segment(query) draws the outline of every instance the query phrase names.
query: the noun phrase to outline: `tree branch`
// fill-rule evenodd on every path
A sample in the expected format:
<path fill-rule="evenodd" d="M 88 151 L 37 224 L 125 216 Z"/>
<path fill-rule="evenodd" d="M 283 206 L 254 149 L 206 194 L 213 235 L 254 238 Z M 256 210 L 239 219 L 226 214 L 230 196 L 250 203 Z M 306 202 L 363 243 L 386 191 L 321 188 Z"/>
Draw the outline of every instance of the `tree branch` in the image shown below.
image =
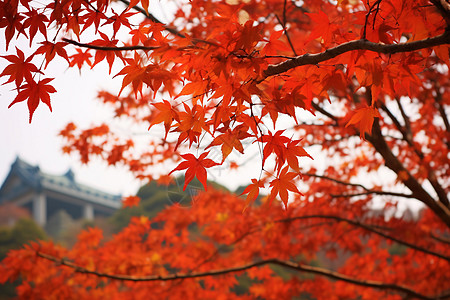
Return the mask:
<path fill-rule="evenodd" d="M 297 54 L 292 42 L 289 35 L 287 31 L 286 25 L 287 21 L 286 14 L 286 4 L 287 0 L 284 0 L 283 11 L 283 20 L 279 20 L 281 19 L 275 13 L 275 16 L 278 21 L 282 26 L 286 37 L 291 48 L 295 57 Z"/>
<path fill-rule="evenodd" d="M 338 117 L 334 116 L 334 115 L 327 111 L 316 103 L 312 101 L 311 100 L 311 105 L 313 108 L 321 113 L 331 119 L 335 122 L 335 126 L 338 126 L 339 122 L 339 121 Z"/>
<path fill-rule="evenodd" d="M 331 59 L 350 51 L 359 50 L 366 50 L 376 52 L 378 53 L 391 54 L 402 52 L 410 52 L 422 49 L 450 43 L 450 30 L 448 30 L 438 36 L 408 43 L 394 44 L 387 45 L 385 44 L 374 43 L 364 39 L 356 40 L 345 43 L 320 53 L 312 54 L 307 53 L 290 60 L 274 65 L 269 66 L 264 72 L 263 77 L 258 80 L 260 82 L 264 80 L 268 77 L 284 73 L 299 66 L 315 64 Z"/>
<path fill-rule="evenodd" d="M 407 194 L 394 192 L 380 191 L 370 189 L 361 184 L 356 184 L 339 180 L 334 178 L 323 175 L 321 175 L 310 173 L 302 173 L 302 175 L 311 177 L 315 177 L 335 182 L 339 184 L 350 186 L 357 187 L 364 189 L 366 193 L 343 195 L 340 196 L 355 196 L 371 194 L 375 194 L 386 195 L 402 197 L 407 198 L 415 198 L 413 194 Z M 340 195 L 335 195 L 336 197 Z"/>
<path fill-rule="evenodd" d="M 408 247 L 415 250 L 431 255 L 435 256 L 450 262 L 450 257 L 443 254 L 432 251 L 422 247 L 402 240 L 387 234 L 374 227 L 374 226 L 357 221 L 338 216 L 328 215 L 306 215 L 304 216 L 300 216 L 283 219 L 276 220 L 275 222 L 289 222 L 297 220 L 314 219 L 329 219 L 342 222 L 345 222 L 349 224 L 363 229 L 378 235 L 382 237 Z"/>
<path fill-rule="evenodd" d="M 59 259 L 53 256 L 39 252 L 37 252 L 37 256 L 74 269 L 75 272 L 94 275 L 100 277 L 119 280 L 139 282 L 160 281 L 169 281 L 183 279 L 223 275 L 243 271 L 257 267 L 270 264 L 277 265 L 297 271 L 315 274 L 361 286 L 381 289 L 386 290 L 391 290 L 406 294 L 409 296 L 421 299 L 431 300 L 436 298 L 443 299 L 450 298 L 450 295 L 428 296 L 417 292 L 405 286 L 380 282 L 372 280 L 361 280 L 342 274 L 322 268 L 299 264 L 294 262 L 276 259 L 271 259 L 263 260 L 235 267 L 203 272 L 183 273 L 175 273 L 164 276 L 157 275 L 143 276 L 117 275 L 110 274 L 89 270 L 64 259 Z"/>
<path fill-rule="evenodd" d="M 380 101 L 380 106 L 388 115 L 402 135 L 404 140 L 413 150 L 419 158 L 422 164 L 426 168 L 427 172 L 427 178 L 430 182 L 437 194 L 439 199 L 445 206 L 449 207 L 450 203 L 448 199 L 445 191 L 438 181 L 436 177 L 435 173 L 431 167 L 424 160 L 424 154 L 418 149 L 414 143 L 413 138 L 413 132 L 412 132 L 409 119 L 404 110 L 399 100 L 396 98 L 398 105 L 399 109 L 405 122 L 405 127 L 403 127 L 391 111 L 387 108 L 385 104 Z"/>
<path fill-rule="evenodd" d="M 148 51 L 158 49 L 161 47 L 157 46 L 143 46 L 139 45 L 131 46 L 115 47 L 101 46 L 84 43 L 81 43 L 70 39 L 64 38 L 62 40 L 67 43 L 72 44 L 79 47 L 97 50 L 110 51 L 123 51 L 140 50 L 144 50 Z"/>
<path fill-rule="evenodd" d="M 385 165 L 397 174 L 397 175 L 402 174 L 401 178 L 404 185 L 410 189 L 415 198 L 426 204 L 450 229 L 450 212 L 449 208 L 439 201 L 436 201 L 422 186 L 403 165 L 393 153 L 382 136 L 379 123 L 376 120 L 373 125 L 372 135 L 366 135 L 367 140 L 372 144 L 378 153 L 382 156 L 385 161 Z"/>
<path fill-rule="evenodd" d="M 432 238 L 440 242 L 450 245 L 450 238 L 440 236 L 431 232 L 430 235 Z"/>
<path fill-rule="evenodd" d="M 372 190 L 368 190 L 370 191 L 365 192 L 350 194 L 330 194 L 330 196 L 334 198 L 345 197 L 353 197 L 369 195 L 373 194 L 380 195 L 392 196 L 408 198 L 416 198 L 411 194 L 407 194 L 394 192 L 380 191 Z"/>

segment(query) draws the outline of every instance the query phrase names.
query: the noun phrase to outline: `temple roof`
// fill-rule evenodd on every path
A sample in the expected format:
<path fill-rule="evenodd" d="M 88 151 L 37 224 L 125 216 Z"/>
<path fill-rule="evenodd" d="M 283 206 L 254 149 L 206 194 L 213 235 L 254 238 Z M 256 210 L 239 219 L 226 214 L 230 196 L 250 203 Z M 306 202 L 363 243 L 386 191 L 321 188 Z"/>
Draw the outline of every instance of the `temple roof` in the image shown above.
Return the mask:
<path fill-rule="evenodd" d="M 10 170 L 3 184 L 0 189 L 0 199 L 5 198 L 11 198 L 12 194 L 18 193 L 18 189 L 23 189 L 27 186 L 35 190 L 49 190 L 54 191 L 75 197 L 84 199 L 85 201 L 97 203 L 119 208 L 120 205 L 121 195 L 113 195 L 77 182 L 73 172 L 70 168 L 64 175 L 53 175 L 42 172 L 38 166 L 33 166 L 17 157 Z M 14 178 L 19 178 L 20 182 L 13 179 Z M 13 181 L 17 181 L 14 185 Z"/>

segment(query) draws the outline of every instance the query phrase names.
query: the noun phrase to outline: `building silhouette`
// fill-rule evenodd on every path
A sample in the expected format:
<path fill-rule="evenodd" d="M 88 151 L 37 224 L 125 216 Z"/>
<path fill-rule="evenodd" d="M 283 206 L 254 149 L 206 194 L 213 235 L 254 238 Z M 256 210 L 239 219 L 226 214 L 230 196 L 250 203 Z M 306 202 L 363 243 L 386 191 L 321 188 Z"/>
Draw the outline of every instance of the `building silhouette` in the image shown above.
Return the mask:
<path fill-rule="evenodd" d="M 42 172 L 38 166 L 33 166 L 17 157 L 0 189 L 0 205 L 7 204 L 12 204 L 28 209 L 33 218 L 39 225 L 44 226 L 50 218 L 62 210 L 68 214 L 74 219 L 84 219 L 91 220 L 96 216 L 109 216 L 121 206 L 121 196 L 109 194 L 94 188 L 76 182 L 73 171 L 69 170 L 63 175 L 53 175 Z"/>

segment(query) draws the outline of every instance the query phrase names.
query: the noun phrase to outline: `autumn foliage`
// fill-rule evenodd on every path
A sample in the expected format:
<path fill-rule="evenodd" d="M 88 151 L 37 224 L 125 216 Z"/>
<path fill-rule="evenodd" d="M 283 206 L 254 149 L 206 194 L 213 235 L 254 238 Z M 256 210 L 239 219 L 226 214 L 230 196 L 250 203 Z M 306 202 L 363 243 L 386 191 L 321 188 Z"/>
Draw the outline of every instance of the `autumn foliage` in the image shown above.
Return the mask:
<path fill-rule="evenodd" d="M 44 1 L 13 0 L 0 2 L 0 22 L 10 54 L 0 56 L 8 63 L 0 75 L 18 93 L 9 106 L 28 103 L 31 122 L 41 101 L 51 109 L 51 95 L 56 92 L 46 68 L 59 59 L 83 72 L 105 61 L 112 76 L 122 80 L 119 93 L 100 91 L 97 98 L 114 109 L 117 118 L 130 119 L 149 132 L 163 131 L 144 148 L 137 147 L 133 136 L 113 131 L 106 123 L 83 129 L 70 122 L 61 132 L 67 153 L 78 153 L 85 164 L 94 156 L 103 158 L 109 165 L 124 164 L 137 178 L 168 183 L 171 174 L 185 173 L 184 189 L 196 177 L 207 191 L 198 195 L 190 207 L 170 206 L 153 220 L 142 217 L 133 219 L 128 227 L 108 241 L 103 241 L 100 229 L 85 230 L 72 250 L 44 241 L 10 253 L 3 263 L 0 281 L 22 277 L 18 292 L 23 299 L 134 299 L 163 298 L 222 299 L 234 298 L 251 299 L 450 299 L 450 206 L 448 197 L 450 188 L 450 123 L 447 115 L 450 102 L 450 4 L 448 0 L 386 0 L 222 1 L 197 0 L 178 2 L 171 23 L 163 24 L 152 13 L 152 3 L 145 1 L 66 0 Z M 250 179 L 241 196 L 206 188 L 208 172 L 220 167 L 241 171 L 240 164 L 250 153 L 257 153 L 259 176 Z M 403 207 L 416 204 L 424 208 L 411 214 Z M 139 199 L 129 196 L 123 204 L 136 205 Z M 25 37 L 30 45 L 15 42 Z"/>

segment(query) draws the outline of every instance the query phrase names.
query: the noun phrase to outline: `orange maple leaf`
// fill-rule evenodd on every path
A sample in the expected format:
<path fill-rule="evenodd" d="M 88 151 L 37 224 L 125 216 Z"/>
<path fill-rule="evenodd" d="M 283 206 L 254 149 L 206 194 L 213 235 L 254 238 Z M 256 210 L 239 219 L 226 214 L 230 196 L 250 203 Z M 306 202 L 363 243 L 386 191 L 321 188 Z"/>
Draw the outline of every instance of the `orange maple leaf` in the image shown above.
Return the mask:
<path fill-rule="evenodd" d="M 187 169 L 185 176 L 185 181 L 183 191 L 185 190 L 188 184 L 192 181 L 195 176 L 202 184 L 205 190 L 207 190 L 207 184 L 206 186 L 207 178 L 207 174 L 206 169 L 211 167 L 217 165 L 213 160 L 204 158 L 210 153 L 208 152 L 204 152 L 197 158 L 192 154 L 185 154 L 180 156 L 186 160 L 186 161 L 181 162 L 178 166 L 169 173 L 169 175 L 175 171 Z"/>
<path fill-rule="evenodd" d="M 261 181 L 254 179 L 252 179 L 252 184 L 248 185 L 240 195 L 248 194 L 246 198 L 246 203 L 245 207 L 249 206 L 248 205 L 256 200 L 259 194 L 259 189 L 264 187 L 264 185 Z"/>
<path fill-rule="evenodd" d="M 175 119 L 179 120 L 177 112 L 175 110 L 169 102 L 165 100 L 164 99 L 162 103 L 152 103 L 152 105 L 156 108 L 155 112 L 157 112 L 156 116 L 151 119 L 149 128 L 148 129 L 149 131 L 152 126 L 163 122 L 164 124 L 165 129 L 166 133 L 165 134 L 165 138 L 166 138 L 173 120 Z"/>
<path fill-rule="evenodd" d="M 280 173 L 277 178 L 270 182 L 270 185 L 272 188 L 268 198 L 269 203 L 271 203 L 278 193 L 280 197 L 286 208 L 287 207 L 288 199 L 288 190 L 302 195 L 296 186 L 293 179 L 301 174 L 294 172 L 288 172 L 289 168 L 285 167 Z"/>
<path fill-rule="evenodd" d="M 292 141 L 291 141 L 286 145 L 285 152 L 286 157 L 288 164 L 294 171 L 299 172 L 299 170 L 298 157 L 305 156 L 309 157 L 309 158 L 313 159 L 306 151 L 303 147 L 299 146 L 298 143 L 302 140 L 294 140 Z"/>
<path fill-rule="evenodd" d="M 347 127 L 353 124 L 354 125 L 359 129 L 360 135 L 361 138 L 364 139 L 365 133 L 371 134 L 374 120 L 374 118 L 381 118 L 381 116 L 376 108 L 371 106 L 372 107 L 364 107 L 356 110 L 351 118 L 346 125 L 346 127 Z"/>
<path fill-rule="evenodd" d="M 221 145 L 222 159 L 222 163 L 232 151 L 234 149 L 238 150 L 242 154 L 244 153 L 244 149 L 242 144 L 240 141 L 250 136 L 247 132 L 239 129 L 241 128 L 237 128 L 234 130 L 229 130 L 231 129 L 226 130 L 223 134 L 216 137 L 213 141 L 207 148 L 214 146 Z"/>

